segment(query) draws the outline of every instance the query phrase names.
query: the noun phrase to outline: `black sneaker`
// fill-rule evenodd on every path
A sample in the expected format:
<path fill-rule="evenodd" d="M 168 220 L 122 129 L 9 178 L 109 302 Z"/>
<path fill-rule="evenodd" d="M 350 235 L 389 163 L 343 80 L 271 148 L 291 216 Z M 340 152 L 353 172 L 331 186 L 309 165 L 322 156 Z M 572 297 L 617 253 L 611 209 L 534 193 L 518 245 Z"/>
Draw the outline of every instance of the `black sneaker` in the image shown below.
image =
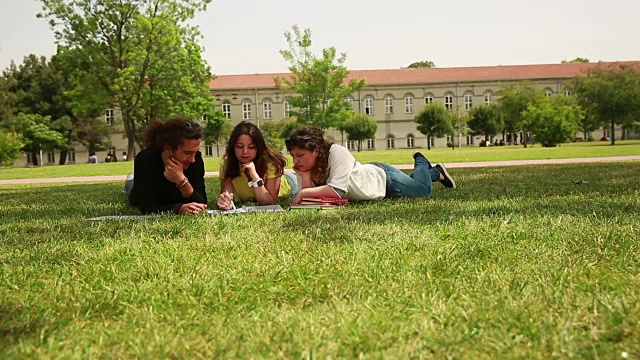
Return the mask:
<path fill-rule="evenodd" d="M 413 156 L 414 160 L 420 157 L 424 158 L 426 161 L 426 158 L 421 152 L 417 151 L 416 150 L 413 154 Z M 427 163 L 429 164 L 429 169 L 433 167 L 429 161 L 427 159 Z"/>
<path fill-rule="evenodd" d="M 435 166 L 443 176 L 444 178 L 445 179 L 439 181 L 446 187 L 449 188 L 456 188 L 456 185 L 454 179 L 450 176 L 445 167 L 443 163 L 439 163 L 435 165 Z"/>

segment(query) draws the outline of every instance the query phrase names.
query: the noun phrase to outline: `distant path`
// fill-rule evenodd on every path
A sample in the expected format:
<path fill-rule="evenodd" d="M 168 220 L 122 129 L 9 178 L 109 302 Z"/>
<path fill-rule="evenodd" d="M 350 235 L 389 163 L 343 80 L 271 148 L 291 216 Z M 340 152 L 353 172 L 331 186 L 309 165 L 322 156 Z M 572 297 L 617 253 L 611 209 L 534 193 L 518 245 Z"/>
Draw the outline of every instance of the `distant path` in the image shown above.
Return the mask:
<path fill-rule="evenodd" d="M 583 158 L 551 159 L 524 160 L 489 161 L 483 162 L 467 162 L 445 163 L 448 168 L 462 168 L 493 167 L 527 165 L 559 164 L 576 163 L 610 162 L 617 161 L 623 161 L 640 160 L 640 156 L 617 156 L 615 157 Z M 53 183 L 76 182 L 118 181 L 124 181 L 127 175 L 115 175 L 113 176 L 96 176 L 74 177 L 47 178 L 25 179 L 18 179 L 0 180 L 0 185 L 17 184 Z M 397 169 L 406 170 L 413 169 L 413 165 L 410 164 L 406 165 L 394 165 Z M 206 172 L 205 176 L 218 176 L 219 172 Z"/>

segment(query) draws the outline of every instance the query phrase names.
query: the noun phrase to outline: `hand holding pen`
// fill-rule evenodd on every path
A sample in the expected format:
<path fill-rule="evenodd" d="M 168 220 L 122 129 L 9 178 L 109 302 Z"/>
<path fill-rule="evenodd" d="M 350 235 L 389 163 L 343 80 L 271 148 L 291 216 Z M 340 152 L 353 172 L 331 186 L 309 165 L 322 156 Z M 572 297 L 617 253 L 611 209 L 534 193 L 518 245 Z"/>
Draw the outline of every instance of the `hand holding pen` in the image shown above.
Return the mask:
<path fill-rule="evenodd" d="M 228 191 L 221 192 L 218 198 L 217 204 L 219 208 L 227 210 L 235 210 L 236 208 L 234 202 L 234 197 L 233 193 L 229 193 Z"/>

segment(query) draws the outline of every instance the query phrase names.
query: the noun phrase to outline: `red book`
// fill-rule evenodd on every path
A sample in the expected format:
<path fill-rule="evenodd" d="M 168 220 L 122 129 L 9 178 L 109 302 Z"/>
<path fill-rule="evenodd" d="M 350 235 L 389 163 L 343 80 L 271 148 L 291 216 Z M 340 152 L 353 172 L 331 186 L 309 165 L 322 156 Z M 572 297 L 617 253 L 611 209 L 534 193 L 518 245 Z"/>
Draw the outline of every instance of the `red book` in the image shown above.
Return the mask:
<path fill-rule="evenodd" d="M 307 203 L 308 204 L 348 204 L 349 200 L 346 198 L 339 198 L 327 197 L 321 198 L 307 197 L 303 197 L 301 200 L 301 204 Z"/>

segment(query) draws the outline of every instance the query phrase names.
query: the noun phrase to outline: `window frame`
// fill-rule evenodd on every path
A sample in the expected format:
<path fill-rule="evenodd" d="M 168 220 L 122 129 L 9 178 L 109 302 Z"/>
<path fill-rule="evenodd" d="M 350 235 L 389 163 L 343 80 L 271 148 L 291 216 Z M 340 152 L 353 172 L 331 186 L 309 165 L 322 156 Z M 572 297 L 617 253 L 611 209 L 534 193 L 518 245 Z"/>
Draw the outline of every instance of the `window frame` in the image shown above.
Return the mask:
<path fill-rule="evenodd" d="M 242 101 L 242 108 L 243 116 L 243 120 L 251 120 L 252 118 L 252 104 L 251 100 L 247 99 L 246 99 Z"/>
<path fill-rule="evenodd" d="M 413 108 L 414 98 L 413 94 L 406 94 L 404 97 L 405 109 L 405 113 L 413 113 Z"/>

